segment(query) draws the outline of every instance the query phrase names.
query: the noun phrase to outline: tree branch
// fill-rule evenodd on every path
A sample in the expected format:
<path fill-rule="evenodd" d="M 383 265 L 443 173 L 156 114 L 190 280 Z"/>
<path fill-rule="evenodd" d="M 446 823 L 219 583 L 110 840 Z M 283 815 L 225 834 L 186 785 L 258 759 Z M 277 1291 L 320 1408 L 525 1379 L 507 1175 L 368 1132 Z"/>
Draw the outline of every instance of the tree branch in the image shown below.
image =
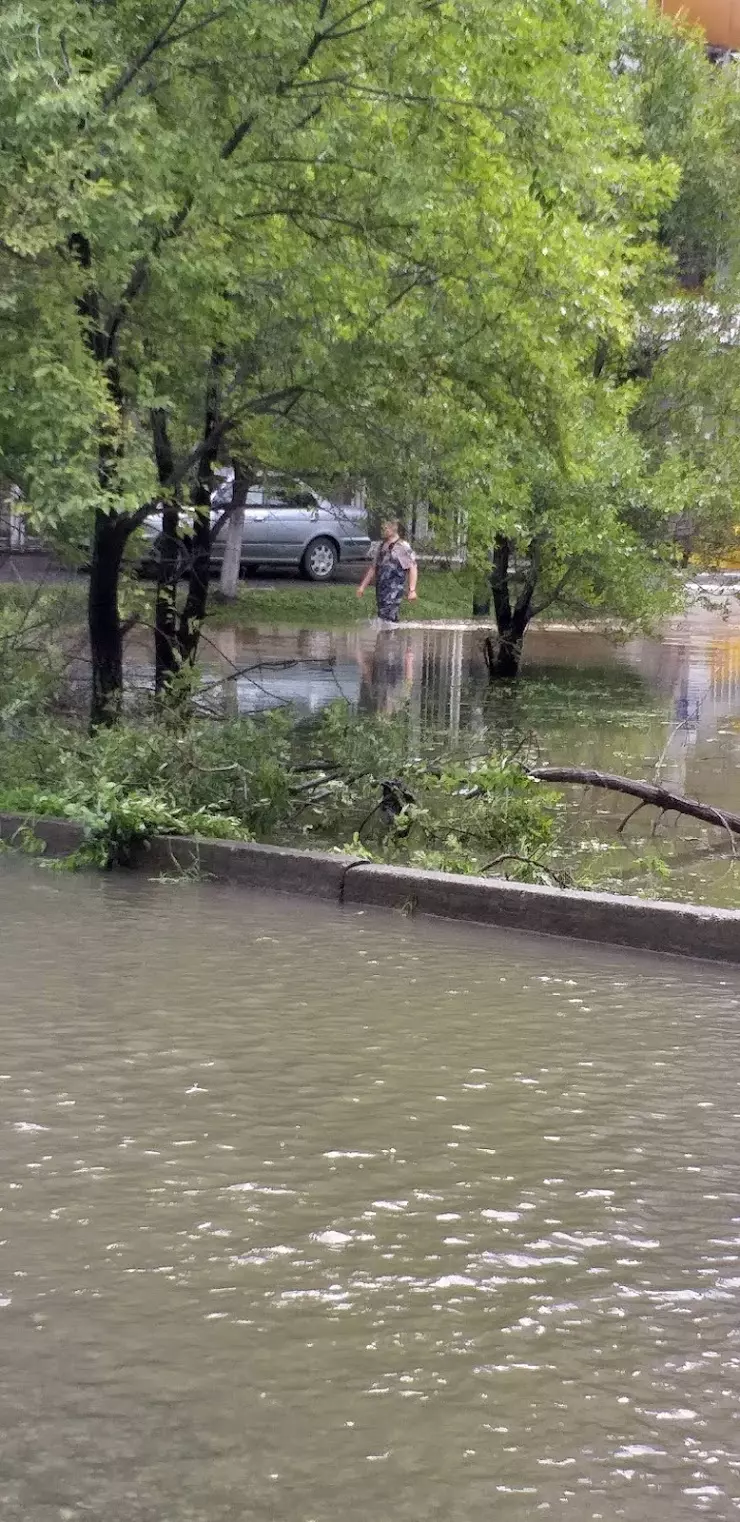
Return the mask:
<path fill-rule="evenodd" d="M 688 799 L 661 786 L 587 768 L 546 766 L 539 768 L 525 769 L 530 777 L 545 782 L 580 785 L 599 788 L 637 798 L 666 812 L 675 812 L 723 828 L 732 835 L 740 835 L 740 814 L 718 809 L 695 800 Z"/>
<path fill-rule="evenodd" d="M 322 32 L 318 34 L 322 40 L 336 34 L 338 29 L 344 27 L 345 24 L 363 11 L 371 10 L 373 8 L 374 0 L 360 0 L 360 2 L 354 6 Z"/>
<path fill-rule="evenodd" d="M 168 489 L 173 475 L 174 461 L 173 451 L 169 434 L 167 414 L 164 408 L 158 407 L 150 409 L 150 423 L 152 434 L 155 457 L 160 485 L 164 490 Z"/>
<path fill-rule="evenodd" d="M 234 418 L 222 418 L 215 422 L 207 435 L 192 449 L 183 462 L 173 471 L 172 480 L 173 491 L 177 489 L 187 477 L 193 468 L 199 464 L 203 456 L 215 453 L 224 436 L 234 425 Z"/>
<path fill-rule="evenodd" d="M 541 873 L 550 877 L 558 887 L 563 888 L 567 886 L 567 881 L 562 875 L 557 873 L 538 860 L 518 853 L 505 853 L 495 858 L 480 869 L 482 874 L 507 861 L 515 861 L 534 868 Z"/>
<path fill-rule="evenodd" d="M 172 46 L 184 38 L 204 29 L 229 14 L 232 6 L 226 5 L 221 9 L 214 12 L 169 37 L 162 46 L 167 47 Z"/>
<path fill-rule="evenodd" d="M 108 348 L 109 358 L 114 354 L 119 329 L 128 307 L 145 286 L 151 266 L 151 261 L 163 243 L 179 233 L 190 211 L 193 198 L 188 198 L 167 227 L 156 234 L 150 254 L 137 261 L 108 326 Z M 177 38 L 167 37 L 189 0 L 178 0 L 167 22 L 138 58 L 125 70 L 103 101 L 107 107 L 116 100 L 153 54 Z M 366 0 L 328 28 L 315 32 L 310 44 L 289 77 L 278 82 L 274 92 L 276 97 L 286 94 L 323 42 L 331 38 L 338 26 L 363 9 L 367 9 L 373 0 Z M 220 148 L 219 158 L 224 163 L 231 158 L 257 121 L 258 113 L 254 111 L 241 121 Z M 300 130 L 322 110 L 320 105 L 311 109 L 292 130 Z M 206 22 L 199 22 L 176 36 L 181 36 L 202 26 Z M 211 13 L 210 22 L 226 12 L 221 11 Z"/>
<path fill-rule="evenodd" d="M 341 31 L 337 31 L 330 34 L 333 41 L 336 41 L 361 32 L 367 30 L 367 22 Z"/>
<path fill-rule="evenodd" d="M 129 515 L 129 519 L 131 526 L 131 532 L 142 526 L 148 516 L 157 510 L 159 504 L 155 501 L 151 501 L 143 504 L 133 513 Z"/>
<path fill-rule="evenodd" d="M 188 4 L 188 0 L 177 0 L 174 8 L 161 30 L 151 40 L 140 54 L 126 67 L 117 80 L 103 96 L 102 101 L 103 109 L 107 110 L 116 102 L 153 55 L 165 45 L 168 34 Z"/>
<path fill-rule="evenodd" d="M 531 611 L 531 618 L 538 616 L 548 608 L 558 601 L 573 570 L 572 564 L 566 570 L 556 585 L 551 594 L 538 603 L 532 606 Z"/>
<path fill-rule="evenodd" d="M 257 118 L 257 113 L 253 112 L 239 124 L 231 135 L 222 146 L 219 157 L 223 161 L 227 161 L 234 153 L 253 126 Z"/>
<path fill-rule="evenodd" d="M 253 414 L 262 414 L 271 412 L 278 403 L 285 401 L 292 407 L 304 393 L 306 388 L 301 385 L 294 385 L 274 392 L 265 394 L 246 404 L 244 411 Z"/>
<path fill-rule="evenodd" d="M 298 77 L 311 61 L 323 43 L 334 38 L 337 28 L 361 10 L 370 8 L 374 0 L 363 0 L 363 2 L 327 28 L 316 30 L 304 53 L 289 76 L 277 83 L 274 93 L 277 98 L 284 96 L 295 87 Z M 240 145 L 251 129 L 257 118 L 257 113 L 252 111 L 234 130 L 221 149 L 220 158 L 227 161 Z M 323 18 L 327 7 L 319 8 L 319 19 Z M 312 112 L 306 120 L 311 119 Z M 319 85 L 324 81 L 317 81 Z"/>
<path fill-rule="evenodd" d="M 542 535 L 535 535 L 528 548 L 528 565 L 522 589 L 516 601 L 514 612 L 515 619 L 526 617 L 528 622 L 532 616 L 532 601 L 539 577 L 541 562 Z"/>
<path fill-rule="evenodd" d="M 112 314 L 107 327 L 107 358 L 112 358 L 115 353 L 119 329 L 129 307 L 144 288 L 149 276 L 152 258 L 156 256 L 163 243 L 177 236 L 187 217 L 192 205 L 192 198 L 177 212 L 167 228 L 159 230 L 156 235 L 150 252 L 136 262 L 117 305 Z"/>

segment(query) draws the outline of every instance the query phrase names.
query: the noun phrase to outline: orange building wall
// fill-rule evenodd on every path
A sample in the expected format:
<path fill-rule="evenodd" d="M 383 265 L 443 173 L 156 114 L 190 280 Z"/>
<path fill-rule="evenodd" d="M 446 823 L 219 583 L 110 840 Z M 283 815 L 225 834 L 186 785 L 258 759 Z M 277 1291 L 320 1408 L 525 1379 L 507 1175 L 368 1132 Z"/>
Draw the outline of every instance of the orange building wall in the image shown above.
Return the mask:
<path fill-rule="evenodd" d="M 736 50 L 740 50 L 740 0 L 661 0 L 662 9 L 669 15 L 681 16 L 704 27 L 708 43 L 712 46 Z"/>

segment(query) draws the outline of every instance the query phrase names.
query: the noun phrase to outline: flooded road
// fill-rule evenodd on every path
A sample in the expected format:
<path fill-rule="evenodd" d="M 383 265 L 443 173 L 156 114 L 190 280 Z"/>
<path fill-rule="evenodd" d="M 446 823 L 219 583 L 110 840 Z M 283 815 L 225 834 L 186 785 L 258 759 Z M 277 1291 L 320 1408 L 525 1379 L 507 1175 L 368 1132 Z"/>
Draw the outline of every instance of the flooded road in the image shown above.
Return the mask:
<path fill-rule="evenodd" d="M 252 631 L 214 630 L 204 637 L 204 659 L 211 678 L 217 678 L 213 701 L 223 704 L 223 677 L 236 672 L 228 698 L 240 713 L 253 713 L 291 704 L 304 713 L 312 713 L 341 698 L 360 711 L 393 714 L 406 707 L 418 730 L 452 740 L 483 735 L 499 722 L 540 723 L 542 742 L 548 747 L 550 727 L 559 724 L 573 764 L 602 764 L 622 758 L 638 765 L 652 758 L 657 743 L 663 781 L 685 792 L 720 782 L 719 805 L 740 808 L 740 777 L 735 746 L 720 746 L 719 761 L 713 749 L 719 740 L 740 736 L 740 603 L 733 601 L 730 618 L 700 611 L 666 623 L 659 638 L 634 639 L 620 646 L 595 633 L 535 625 L 527 637 L 522 673 L 517 690 L 489 687 L 482 649 L 484 630 L 474 625 L 401 625 L 392 630 L 369 623 L 335 631 L 256 628 Z M 615 748 L 613 728 L 633 728 Z"/>
<path fill-rule="evenodd" d="M 659 638 L 634 640 L 620 647 L 593 633 L 535 626 L 527 637 L 524 668 L 515 690 L 489 686 L 482 648 L 483 633 L 478 626 L 402 626 L 388 631 L 369 623 L 342 631 L 255 628 L 252 632 L 212 631 L 205 640 L 206 690 L 216 711 L 254 713 L 292 704 L 298 714 L 314 714 L 340 698 L 360 712 L 407 716 L 411 750 L 434 738 L 447 748 L 475 752 L 518 749 L 534 762 L 586 766 L 662 783 L 676 791 L 720 808 L 740 811 L 740 603 L 733 595 L 727 617 L 701 609 L 666 624 Z M 578 884 L 740 908 L 740 871 L 725 832 L 670 815 L 658 823 L 654 810 L 644 810 L 621 836 L 617 829 L 630 810 L 629 799 L 573 788 L 566 793 L 564 867 Z"/>
<path fill-rule="evenodd" d="M 2 999 L 0 1285 L 3 1372 L 0 1420 L 0 1517 L 9 1522 L 303 1522 L 519 1522 L 540 1516 L 658 1522 L 735 1517 L 740 1509 L 740 976 L 728 970 L 585 949 L 511 935 L 337 910 L 195 884 L 159 884 L 121 877 L 65 877 L 0 861 Z"/>

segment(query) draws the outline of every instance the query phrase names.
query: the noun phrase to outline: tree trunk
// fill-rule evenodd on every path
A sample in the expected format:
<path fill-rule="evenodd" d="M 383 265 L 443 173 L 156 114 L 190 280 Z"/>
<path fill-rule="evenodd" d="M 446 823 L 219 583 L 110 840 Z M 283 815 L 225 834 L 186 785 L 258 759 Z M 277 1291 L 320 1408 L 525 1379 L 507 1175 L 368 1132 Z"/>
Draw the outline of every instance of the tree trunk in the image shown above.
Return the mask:
<path fill-rule="evenodd" d="M 490 583 L 497 628 L 497 639 L 495 643 L 489 636 L 484 642 L 484 651 L 489 674 L 489 681 L 514 680 L 518 674 L 527 619 L 524 608 L 512 607 L 509 582 L 509 569 L 512 546 L 510 540 L 501 534 L 495 537 Z"/>
<path fill-rule="evenodd" d="M 540 543 L 535 537 L 528 546 L 528 561 L 520 594 L 512 606 L 509 575 L 512 541 L 502 534 L 495 537 L 491 575 L 491 590 L 496 619 L 498 637 L 495 646 L 490 637 L 485 640 L 484 650 L 490 681 L 513 680 L 518 676 L 526 631 L 533 614 L 533 599 L 540 571 Z"/>
<path fill-rule="evenodd" d="M 231 511 L 227 523 L 226 541 L 220 577 L 220 594 L 224 599 L 232 601 L 237 598 L 241 562 L 244 519 L 248 493 L 254 478 L 248 467 L 235 460 L 235 475 L 234 479 Z"/>
<path fill-rule="evenodd" d="M 162 515 L 162 529 L 157 564 L 157 586 L 155 608 L 155 692 L 160 697 L 180 668 L 180 657 L 177 634 L 177 608 L 176 601 L 178 572 L 180 561 L 180 542 L 178 537 L 179 519 L 179 507 L 177 503 L 171 502 L 164 505 Z"/>
<path fill-rule="evenodd" d="M 521 662 L 526 623 L 513 618 L 504 627 L 499 626 L 497 639 L 495 643 L 489 636 L 485 642 L 485 655 L 490 681 L 513 680 L 518 676 Z"/>
<path fill-rule="evenodd" d="M 210 498 L 206 491 L 206 502 L 196 500 L 188 590 L 179 623 L 178 640 L 181 664 L 194 666 L 197 655 L 201 628 L 206 615 L 210 570 L 211 548 Z M 195 498 L 202 496 L 199 490 Z"/>
<path fill-rule="evenodd" d="M 243 529 L 245 514 L 245 507 L 233 507 L 227 523 L 225 547 L 220 576 L 219 590 L 222 597 L 231 602 L 237 598 L 241 562 Z"/>
<path fill-rule="evenodd" d="M 118 587 L 123 550 L 130 530 L 127 519 L 113 509 L 108 513 L 99 508 L 95 514 L 88 598 L 88 623 L 92 677 L 90 719 L 92 729 L 116 723 L 121 713 L 123 690 L 123 636 L 118 609 Z M 79 232 L 69 236 L 69 249 L 85 276 L 86 285 L 76 303 L 86 346 L 94 364 L 102 369 L 108 394 L 120 420 L 122 410 L 122 388 L 116 356 L 116 330 L 106 330 L 101 318 L 101 300 L 94 281 L 92 248 L 87 235 Z M 100 437 L 98 455 L 98 477 L 101 488 L 110 500 L 115 491 L 115 466 L 117 449 L 110 434 L 103 432 Z"/>
<path fill-rule="evenodd" d="M 97 510 L 95 520 L 88 600 L 88 617 L 92 673 L 91 728 L 115 724 L 120 717 L 123 688 L 123 636 L 118 607 L 118 590 L 121 560 L 127 536 L 127 525 L 116 515 Z"/>
<path fill-rule="evenodd" d="M 168 428 L 167 416 L 163 408 L 151 410 L 150 419 L 159 483 L 162 493 L 162 528 L 157 551 L 157 582 L 154 627 L 155 663 L 155 694 L 160 697 L 181 666 L 177 636 L 177 612 L 176 599 L 181 550 L 179 536 L 179 505 L 171 493 L 174 467 L 174 458 Z"/>
<path fill-rule="evenodd" d="M 202 625 L 206 616 L 211 562 L 211 496 L 213 468 L 219 444 L 220 375 L 224 357 L 222 351 L 213 351 L 206 398 L 203 445 L 198 464 L 196 486 L 193 495 L 195 511 L 188 589 L 179 623 L 178 638 L 181 665 L 195 666 Z"/>

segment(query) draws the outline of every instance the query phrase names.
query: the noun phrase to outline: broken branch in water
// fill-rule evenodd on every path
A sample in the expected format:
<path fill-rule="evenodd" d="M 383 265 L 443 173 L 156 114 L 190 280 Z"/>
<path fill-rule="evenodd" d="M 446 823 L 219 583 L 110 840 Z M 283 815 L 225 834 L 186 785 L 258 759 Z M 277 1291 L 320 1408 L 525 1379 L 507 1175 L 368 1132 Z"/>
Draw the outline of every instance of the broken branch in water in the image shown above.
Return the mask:
<path fill-rule="evenodd" d="M 659 785 L 585 768 L 548 766 L 529 769 L 527 774 L 534 779 L 550 783 L 573 784 L 598 788 L 627 795 L 641 800 L 640 806 L 652 805 L 664 812 L 675 812 L 725 829 L 731 836 L 740 835 L 740 814 L 718 809 L 675 793 Z"/>
<path fill-rule="evenodd" d="M 627 814 L 620 823 L 617 829 L 617 834 L 621 834 L 625 831 L 626 826 L 643 808 L 647 806 L 645 800 L 640 800 Z"/>

